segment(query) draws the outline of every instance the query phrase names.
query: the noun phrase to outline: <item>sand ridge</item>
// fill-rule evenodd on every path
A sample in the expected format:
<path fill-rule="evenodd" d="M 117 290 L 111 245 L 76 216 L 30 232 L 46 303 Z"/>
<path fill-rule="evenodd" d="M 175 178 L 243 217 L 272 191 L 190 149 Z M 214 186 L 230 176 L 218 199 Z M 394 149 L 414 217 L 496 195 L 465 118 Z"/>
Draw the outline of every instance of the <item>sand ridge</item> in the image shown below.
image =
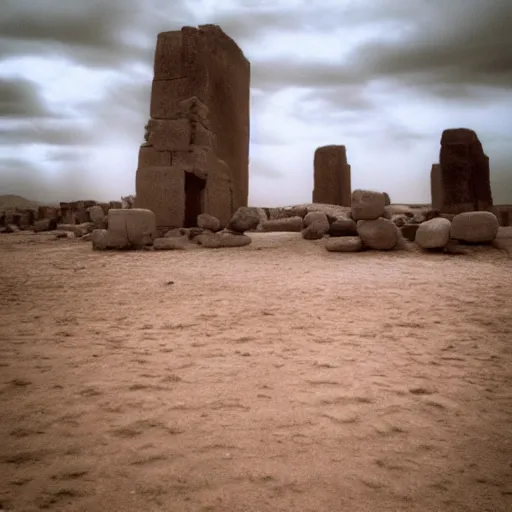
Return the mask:
<path fill-rule="evenodd" d="M 244 248 L 163 252 L 94 252 L 82 241 L 25 234 L 0 237 L 0 291 L 3 301 L 0 316 L 0 510 L 117 511 L 373 511 L 506 511 L 512 508 L 512 291 L 511 262 L 505 253 L 488 248 L 460 257 L 409 252 L 342 254 L 327 253 L 320 242 L 303 241 L 298 234 L 251 234 L 254 243 Z"/>

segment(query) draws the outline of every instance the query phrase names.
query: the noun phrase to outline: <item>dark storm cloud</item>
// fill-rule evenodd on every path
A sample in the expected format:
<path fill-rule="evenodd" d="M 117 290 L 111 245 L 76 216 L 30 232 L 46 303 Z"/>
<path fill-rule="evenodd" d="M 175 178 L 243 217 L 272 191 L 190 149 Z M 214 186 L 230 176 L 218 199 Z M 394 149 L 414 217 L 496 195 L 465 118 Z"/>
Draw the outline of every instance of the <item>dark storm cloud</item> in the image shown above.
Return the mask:
<path fill-rule="evenodd" d="M 64 2 L 60 0 L 4 0 L 0 22 L 0 42 L 3 49 L 0 59 L 23 52 L 23 54 L 69 57 L 83 64 L 96 67 L 116 67 L 128 61 L 142 61 L 151 65 L 155 35 L 157 31 L 178 28 L 191 16 L 186 1 L 174 0 L 168 2 L 157 0 L 142 3 L 135 0 L 111 0 L 107 1 L 93 0 L 86 2 Z"/>
<path fill-rule="evenodd" d="M 38 117 L 55 117 L 56 114 L 48 110 L 39 94 L 39 88 L 35 83 L 22 78 L 6 78 L 0 77 L 0 118 L 18 119 Z"/>
<path fill-rule="evenodd" d="M 512 3 L 508 0 L 497 0 L 486 2 L 475 0 L 453 1 L 448 2 L 424 2 L 425 7 L 421 19 L 411 20 L 411 26 L 406 36 L 393 42 L 379 41 L 368 42 L 355 50 L 352 59 L 352 63 L 362 63 L 358 66 L 364 72 L 377 76 L 395 78 L 426 87 L 435 87 L 439 84 L 459 86 L 464 85 L 482 85 L 507 88 L 512 87 L 512 32 L 509 27 L 512 17 Z M 445 94 L 449 97 L 457 93 L 445 86 Z M 443 93 L 443 89 L 437 88 L 438 92 Z"/>

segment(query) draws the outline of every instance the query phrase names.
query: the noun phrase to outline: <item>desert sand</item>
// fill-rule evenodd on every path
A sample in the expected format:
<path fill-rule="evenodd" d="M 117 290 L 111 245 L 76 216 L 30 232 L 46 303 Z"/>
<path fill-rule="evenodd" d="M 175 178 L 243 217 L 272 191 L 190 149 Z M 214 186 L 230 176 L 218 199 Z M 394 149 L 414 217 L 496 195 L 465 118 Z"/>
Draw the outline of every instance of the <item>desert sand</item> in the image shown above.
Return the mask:
<path fill-rule="evenodd" d="M 481 248 L 462 256 L 410 252 L 339 254 L 326 252 L 322 242 L 303 241 L 298 234 L 252 234 L 253 243 L 244 248 L 163 252 L 92 252 L 89 242 L 23 233 L 0 237 L 0 437 L 0 509 L 22 511 L 192 511 L 259 512 L 512 511 L 512 261 L 505 252 Z"/>

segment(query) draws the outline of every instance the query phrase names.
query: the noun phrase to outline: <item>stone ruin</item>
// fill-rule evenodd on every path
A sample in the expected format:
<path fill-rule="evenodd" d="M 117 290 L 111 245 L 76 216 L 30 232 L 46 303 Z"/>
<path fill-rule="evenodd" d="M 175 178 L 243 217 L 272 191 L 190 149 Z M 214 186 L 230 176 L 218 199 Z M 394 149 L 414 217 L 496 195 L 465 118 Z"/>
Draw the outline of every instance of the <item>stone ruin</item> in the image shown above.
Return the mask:
<path fill-rule="evenodd" d="M 312 197 L 314 203 L 319 203 L 346 206 L 351 206 L 351 168 L 347 161 L 346 147 L 342 145 L 330 145 L 317 148 L 314 155 L 314 187 Z"/>
<path fill-rule="evenodd" d="M 179 31 L 158 33 L 155 56 L 149 121 L 146 127 L 146 143 L 141 146 L 136 174 L 136 208 L 151 209 L 155 214 L 158 231 L 162 233 L 172 228 L 195 226 L 197 217 L 200 213 L 212 214 L 225 226 L 239 207 L 248 205 L 248 185 L 250 65 L 237 44 L 216 25 L 203 25 L 198 28 L 184 27 Z"/>
<path fill-rule="evenodd" d="M 105 228 L 109 210 L 123 209 L 123 201 L 113 201 L 100 203 L 93 200 L 83 200 L 71 202 L 62 202 L 57 206 L 48 206 L 42 205 L 36 208 L 7 208 L 0 211 L 0 233 L 9 233 L 26 230 L 31 230 L 35 232 L 56 231 L 73 233 L 77 236 L 86 235 L 96 228 Z"/>
<path fill-rule="evenodd" d="M 238 46 L 217 26 L 205 25 L 198 28 L 185 27 L 180 31 L 160 33 L 157 39 L 149 121 L 146 126 L 145 143 L 140 147 L 136 181 L 136 195 L 123 197 L 121 202 L 101 203 L 82 201 L 19 211 L 0 212 L 0 232 L 11 232 L 21 229 L 31 229 L 36 232 L 56 230 L 56 237 L 73 236 L 91 240 L 94 249 L 184 249 L 189 242 L 211 248 L 244 246 L 251 242 L 245 231 L 297 231 L 307 240 L 319 240 L 327 236 L 326 249 L 335 252 L 359 251 L 363 249 L 388 250 L 399 248 L 403 241 L 415 242 L 424 249 L 447 250 L 456 241 L 471 243 L 488 243 L 496 238 L 498 222 L 492 202 L 489 174 L 489 161 L 474 131 L 465 129 L 444 130 L 441 141 L 440 164 L 433 164 L 431 172 L 432 207 L 416 208 L 391 204 L 388 193 L 363 190 L 351 191 L 351 168 L 347 161 L 345 145 L 320 146 L 315 152 L 313 204 L 281 208 L 248 208 L 249 100 L 250 66 Z M 500 219 L 509 221 L 509 210 Z"/>
<path fill-rule="evenodd" d="M 444 130 L 441 139 L 440 160 L 439 164 L 434 164 L 431 173 L 431 183 L 432 205 L 439 209 L 442 213 L 451 214 L 473 211 L 493 211 L 493 206 L 490 179 L 489 157 L 484 154 L 482 145 L 476 133 L 472 130 L 461 128 Z"/>

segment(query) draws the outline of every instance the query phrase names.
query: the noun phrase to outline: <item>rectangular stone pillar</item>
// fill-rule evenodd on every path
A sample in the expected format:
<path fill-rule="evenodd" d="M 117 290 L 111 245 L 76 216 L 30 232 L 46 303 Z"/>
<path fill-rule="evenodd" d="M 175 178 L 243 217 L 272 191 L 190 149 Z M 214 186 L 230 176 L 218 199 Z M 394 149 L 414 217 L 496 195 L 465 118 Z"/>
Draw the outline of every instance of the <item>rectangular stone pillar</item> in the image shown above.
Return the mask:
<path fill-rule="evenodd" d="M 314 177 L 313 202 L 345 206 L 351 207 L 351 168 L 347 161 L 345 146 L 339 145 L 331 145 L 317 148 L 314 157 Z"/>
<path fill-rule="evenodd" d="M 440 164 L 433 164 L 431 170 L 430 176 L 431 184 L 431 205 L 433 209 L 441 210 L 443 203 L 443 188 L 442 173 L 442 169 Z"/>

